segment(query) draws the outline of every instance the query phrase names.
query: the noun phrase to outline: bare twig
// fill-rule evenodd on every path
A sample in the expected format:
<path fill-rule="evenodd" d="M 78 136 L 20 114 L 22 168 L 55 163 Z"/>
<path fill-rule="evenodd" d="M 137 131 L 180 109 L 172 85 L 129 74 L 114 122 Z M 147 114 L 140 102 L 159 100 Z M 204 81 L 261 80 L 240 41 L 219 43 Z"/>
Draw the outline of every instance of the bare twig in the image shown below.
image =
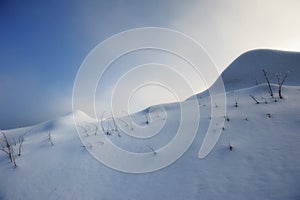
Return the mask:
<path fill-rule="evenodd" d="M 80 125 L 78 125 L 79 129 L 80 127 L 86 135 L 87 138 L 89 136 L 87 128 L 84 127 Z"/>
<path fill-rule="evenodd" d="M 230 140 L 229 142 L 229 146 L 228 146 L 230 151 L 234 150 L 233 149 L 233 147 L 230 143 Z"/>
<path fill-rule="evenodd" d="M 268 104 L 267 100 L 263 97 L 261 95 L 261 99 L 263 99 L 266 105 L 267 104 Z"/>
<path fill-rule="evenodd" d="M 20 135 L 18 139 L 19 143 L 18 154 L 18 156 L 21 156 L 21 153 L 22 145 L 24 141 L 24 136 L 22 135 L 21 136 Z"/>
<path fill-rule="evenodd" d="M 118 127 L 114 117 L 112 116 L 111 118 L 113 122 L 113 126 L 115 127 L 113 127 L 113 131 L 118 132 Z"/>
<path fill-rule="evenodd" d="M 133 126 L 132 119 L 128 112 L 124 111 L 121 111 L 126 114 L 129 121 L 130 128 L 133 132 Z M 127 124 L 128 124 L 128 123 L 127 122 Z"/>
<path fill-rule="evenodd" d="M 96 123 L 88 123 L 91 124 L 93 127 L 94 125 L 94 134 L 97 135 L 99 128 L 99 120 L 97 120 Z"/>
<path fill-rule="evenodd" d="M 16 166 L 17 166 L 15 161 L 14 152 L 13 148 L 6 135 L 1 129 L 0 131 L 1 132 L 3 139 L 1 140 L 5 143 L 4 147 L 1 143 L 1 148 L 0 150 L 8 155 L 8 156 L 10 160 L 16 168 Z"/>
<path fill-rule="evenodd" d="M 276 77 L 277 75 L 278 85 L 278 90 L 279 98 L 282 99 L 283 99 L 282 92 L 282 86 L 285 81 L 287 77 L 289 72 L 288 71 L 282 79 L 281 74 L 277 74 Z"/>
<path fill-rule="evenodd" d="M 12 139 L 14 147 L 15 145 L 16 147 L 17 143 L 14 137 Z"/>
<path fill-rule="evenodd" d="M 116 117 L 115 119 L 121 122 L 127 127 L 129 126 L 127 122 L 121 119 Z"/>
<path fill-rule="evenodd" d="M 154 153 L 152 154 L 157 155 L 157 153 L 153 148 L 148 145 L 145 145 Z"/>
<path fill-rule="evenodd" d="M 145 116 L 146 122 L 145 120 L 146 124 L 149 124 L 149 112 L 145 112 Z"/>
<path fill-rule="evenodd" d="M 259 100 L 258 102 L 257 99 L 252 95 L 249 96 L 257 103 L 255 104 L 259 104 Z"/>
<path fill-rule="evenodd" d="M 48 135 L 48 141 L 53 147 L 54 145 L 54 144 L 52 140 L 51 132 L 49 130 Z"/>
<path fill-rule="evenodd" d="M 106 111 L 103 111 L 101 115 L 100 125 L 101 125 L 102 132 L 105 133 L 106 132 L 104 128 L 103 120 L 104 114 Z"/>
<path fill-rule="evenodd" d="M 128 115 L 130 126 L 130 127 L 133 132 L 134 127 L 133 129 L 133 125 L 131 117 Z"/>
<path fill-rule="evenodd" d="M 262 69 L 263 73 L 268 85 L 269 91 L 271 97 L 274 98 L 273 92 L 268 78 L 267 73 L 264 69 Z"/>
<path fill-rule="evenodd" d="M 235 107 L 238 107 L 238 97 L 235 97 Z"/>

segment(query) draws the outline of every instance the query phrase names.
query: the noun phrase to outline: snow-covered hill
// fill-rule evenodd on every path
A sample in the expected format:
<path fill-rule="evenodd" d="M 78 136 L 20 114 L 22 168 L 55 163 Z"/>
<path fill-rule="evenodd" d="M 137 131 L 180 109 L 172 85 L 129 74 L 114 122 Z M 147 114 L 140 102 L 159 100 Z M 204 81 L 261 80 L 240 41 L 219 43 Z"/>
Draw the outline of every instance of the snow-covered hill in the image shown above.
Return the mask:
<path fill-rule="evenodd" d="M 211 99 L 205 94 L 197 94 L 200 111 L 200 123 L 196 138 L 187 151 L 173 164 L 163 169 L 151 173 L 137 174 L 132 174 L 120 172 L 107 167 L 95 159 L 90 153 L 106 145 L 104 138 L 108 137 L 117 145 L 129 151 L 138 152 L 150 152 L 156 157 L 164 156 L 157 151 L 156 155 L 151 149 L 157 149 L 164 145 L 173 138 L 180 120 L 179 104 L 163 104 L 164 112 L 160 106 L 154 106 L 133 116 L 135 122 L 132 126 L 128 117 L 121 118 L 126 123 L 120 123 L 124 131 L 128 130 L 135 134 L 140 134 L 141 127 L 145 130 L 154 130 L 164 124 L 163 128 L 160 133 L 146 140 L 135 140 L 119 129 L 119 132 L 110 131 L 111 135 L 106 135 L 99 126 L 95 135 L 95 126 L 98 122 L 79 110 L 74 113 L 79 122 L 79 138 L 74 123 L 73 112 L 62 117 L 31 127 L 4 131 L 11 141 L 26 133 L 21 156 L 16 156 L 17 167 L 15 169 L 6 154 L 0 154 L 0 199 L 181 199 L 300 199 L 299 184 L 300 178 L 300 104 L 300 84 L 297 79 L 300 75 L 296 68 L 290 68 L 294 73 L 290 75 L 287 82 L 295 86 L 283 86 L 283 93 L 284 99 L 278 99 L 275 91 L 276 101 L 268 95 L 267 85 L 263 83 L 263 76 L 259 85 L 255 85 L 255 81 L 250 76 L 233 83 L 234 77 L 243 77 L 241 73 L 249 70 L 248 74 L 262 73 L 260 64 L 246 64 L 250 59 L 241 59 L 246 55 L 251 57 L 251 51 L 237 59 L 234 63 L 239 63 L 245 68 L 235 73 L 231 70 L 238 69 L 232 65 L 224 73 L 224 81 L 228 90 L 227 95 L 227 112 L 224 125 L 214 124 L 216 129 L 221 128 L 223 133 L 210 154 L 202 160 L 197 157 L 211 118 L 211 109 L 221 109 L 216 104 L 211 105 Z M 265 69 L 275 74 L 280 69 L 274 67 Z M 145 115 L 150 110 L 149 122 L 147 125 Z M 260 103 L 256 104 L 249 95 L 253 95 Z M 17 155 L 18 143 L 16 141 L 15 151 Z M 277 85 L 273 83 L 272 88 L 276 91 Z M 261 57 L 259 63 L 263 63 L 264 57 Z M 285 52 L 282 54 L 294 55 Z M 190 104 L 188 99 L 185 104 Z M 81 139 L 86 143 L 82 144 Z M 250 70 L 249 65 L 253 66 Z"/>
<path fill-rule="evenodd" d="M 268 74 L 270 81 L 277 83 L 276 74 L 280 73 L 284 75 L 289 71 L 289 77 L 287 80 L 286 84 L 291 85 L 299 85 L 300 63 L 300 53 L 296 52 L 289 52 L 273 50 L 253 50 L 245 53 L 240 56 L 236 59 L 223 71 L 222 76 L 226 89 L 227 90 L 233 90 L 250 87 L 258 83 L 258 84 L 265 83 L 265 79 L 263 74 L 262 69 L 265 69 Z"/>

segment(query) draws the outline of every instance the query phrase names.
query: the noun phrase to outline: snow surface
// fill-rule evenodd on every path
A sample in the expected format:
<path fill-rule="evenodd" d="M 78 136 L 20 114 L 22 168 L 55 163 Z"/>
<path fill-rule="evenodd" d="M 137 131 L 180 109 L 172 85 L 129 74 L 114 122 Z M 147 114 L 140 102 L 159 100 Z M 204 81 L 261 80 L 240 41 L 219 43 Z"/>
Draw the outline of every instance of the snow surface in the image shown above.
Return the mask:
<path fill-rule="evenodd" d="M 249 51 L 243 54 L 236 59 L 226 68 L 222 74 L 226 90 L 233 90 L 251 87 L 257 83 L 260 84 L 265 83 L 265 79 L 261 70 L 264 69 L 267 71 L 269 78 L 271 82 L 277 83 L 276 74 L 280 73 L 284 75 L 289 71 L 289 77 L 285 84 L 290 85 L 299 85 L 300 63 L 300 53 L 296 52 L 289 52 L 273 50 L 262 49 L 260 50 L 255 50 Z"/>
<path fill-rule="evenodd" d="M 284 99 L 278 99 L 276 93 L 277 103 L 269 96 L 266 83 L 246 88 L 235 83 L 238 88 L 227 91 L 227 118 L 220 139 L 208 156 L 203 159 L 198 159 L 198 153 L 210 121 L 211 109 L 221 109 L 212 104 L 209 96 L 205 93 L 197 95 L 201 115 L 199 127 L 196 138 L 188 150 L 173 164 L 161 170 L 143 174 L 132 174 L 120 172 L 107 167 L 98 161 L 89 153 L 105 144 L 105 134 L 99 129 L 96 135 L 92 124 L 97 122 L 79 110 L 74 113 L 81 120 L 79 134 L 88 141 L 84 147 L 79 137 L 74 124 L 73 113 L 30 127 L 4 131 L 10 139 L 26 133 L 21 156 L 16 156 L 16 162 L 18 166 L 14 168 L 5 154 L 0 153 L 0 199 L 127 199 L 256 199 L 300 199 L 299 183 L 300 179 L 300 84 L 295 81 L 293 86 L 283 86 L 283 93 Z M 135 122 L 132 132 L 138 131 L 138 125 L 148 129 L 154 130 L 162 124 L 166 124 L 162 131 L 148 140 L 136 140 L 120 131 L 120 137 L 115 133 L 108 137 L 117 145 L 127 150 L 135 152 L 151 152 L 149 146 L 155 149 L 165 145 L 172 138 L 178 126 L 179 118 L 177 103 L 163 105 L 164 112 L 160 106 L 151 106 L 151 120 L 150 124 L 145 124 L 145 110 L 132 116 Z M 257 105 L 248 95 L 254 95 L 261 103 Z M 48 132 L 52 136 L 53 146 L 48 142 Z M 132 129 L 124 123 L 122 129 Z M 128 116 L 122 119 L 129 124 Z M 278 85 L 271 85 L 276 91 Z M 221 128 L 219 124 L 215 124 L 216 129 Z M 229 150 L 229 142 L 234 149 Z M 235 100 L 239 102 L 235 108 Z M 160 156 L 159 152 L 152 156 Z M 260 72 L 260 65 L 256 68 Z M 188 99 L 185 103 L 190 104 Z"/>

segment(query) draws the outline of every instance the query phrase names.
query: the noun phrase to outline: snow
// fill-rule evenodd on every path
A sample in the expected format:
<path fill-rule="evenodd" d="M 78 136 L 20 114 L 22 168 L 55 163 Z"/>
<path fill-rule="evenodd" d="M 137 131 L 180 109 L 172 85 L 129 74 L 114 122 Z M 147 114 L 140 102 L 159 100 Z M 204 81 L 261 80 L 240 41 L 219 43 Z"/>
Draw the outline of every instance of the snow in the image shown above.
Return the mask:
<path fill-rule="evenodd" d="M 269 78 L 271 82 L 277 83 L 276 73 L 287 74 L 285 73 L 289 72 L 289 77 L 287 80 L 286 84 L 291 85 L 299 85 L 300 63 L 300 54 L 297 52 L 289 52 L 272 50 L 262 49 L 260 50 L 255 50 L 249 51 L 243 54 L 236 59 L 226 68 L 222 74 L 226 90 L 233 90 L 251 87 L 257 83 L 260 84 L 265 83 L 265 79 L 261 70 L 264 69 L 267 71 Z"/>
<path fill-rule="evenodd" d="M 21 156 L 16 156 L 16 162 L 18 166 L 14 168 L 5 154 L 0 153 L 0 199 L 171 199 L 300 199 L 299 185 L 300 177 L 300 136 L 299 132 L 300 124 L 300 86 L 294 78 L 293 86 L 283 86 L 283 93 L 284 99 L 277 99 L 277 84 L 272 84 L 277 102 L 269 96 L 266 84 L 250 85 L 251 79 L 245 79 L 245 83 L 235 83 L 234 88 L 228 89 L 227 94 L 227 116 L 229 121 L 225 120 L 224 126 L 214 123 L 215 129 L 224 127 L 221 136 L 212 151 L 203 159 L 199 159 L 198 154 L 210 121 L 211 109 L 221 109 L 212 104 L 207 92 L 197 95 L 200 112 L 200 118 L 199 129 L 195 139 L 186 152 L 175 162 L 171 165 L 155 172 L 138 174 L 126 173 L 109 168 L 98 161 L 90 153 L 106 145 L 106 137 L 120 147 L 133 152 L 153 154 L 152 156 L 158 158 L 163 155 L 159 150 L 155 156 L 149 147 L 156 150 L 162 147 L 172 139 L 177 129 L 180 118 L 179 111 L 179 104 L 174 103 L 151 107 L 132 116 L 135 123 L 132 131 L 136 136 L 140 133 L 148 134 L 155 131 L 163 124 L 165 125 L 161 132 L 146 139 L 136 139 L 120 130 L 120 138 L 117 133 L 107 136 L 99 129 L 96 135 L 92 124 L 98 122 L 79 110 L 59 118 L 29 127 L 4 131 L 9 138 L 16 138 L 20 135 L 26 133 Z M 79 120 L 81 125 L 87 128 L 88 138 L 83 129 L 78 128 L 79 138 L 74 121 L 73 115 Z M 145 114 L 150 111 L 151 118 L 150 123 L 145 124 Z M 254 95 L 261 103 L 256 104 L 248 95 Z M 120 123 L 121 128 L 128 131 L 132 127 Z M 49 131 L 53 142 L 53 147 L 48 140 Z M 121 119 L 129 123 L 128 116 Z M 234 107 L 236 98 L 238 102 L 238 107 Z M 183 103 L 189 105 L 190 99 Z M 233 149 L 229 151 L 229 142 Z M 230 73 L 232 78 L 235 73 Z M 257 69 L 260 73 L 260 65 Z"/>

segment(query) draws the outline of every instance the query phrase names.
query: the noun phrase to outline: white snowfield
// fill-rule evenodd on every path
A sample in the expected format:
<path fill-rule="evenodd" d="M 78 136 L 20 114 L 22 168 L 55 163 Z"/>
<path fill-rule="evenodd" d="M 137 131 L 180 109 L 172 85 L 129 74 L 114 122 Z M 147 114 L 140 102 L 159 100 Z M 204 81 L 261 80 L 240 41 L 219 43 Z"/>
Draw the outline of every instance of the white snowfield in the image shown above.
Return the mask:
<path fill-rule="evenodd" d="M 185 153 L 175 162 L 171 165 L 158 171 L 140 174 L 123 173 L 105 166 L 98 161 L 89 153 L 100 149 L 105 145 L 104 137 L 108 137 L 121 148 L 138 153 L 145 152 L 152 152 L 154 156 L 162 156 L 154 150 L 167 144 L 175 136 L 180 118 L 178 104 L 169 104 L 163 105 L 166 112 L 159 112 L 160 106 L 153 106 L 150 110 L 150 116 L 149 125 L 145 121 L 145 114 L 148 110 L 134 114 L 133 118 L 136 123 L 131 127 L 129 117 L 124 117 L 119 125 L 125 130 L 138 134 L 137 124 L 142 126 L 146 129 L 154 130 L 163 123 L 166 124 L 160 133 L 147 140 L 135 140 L 120 130 L 116 132 L 111 131 L 108 136 L 102 131 L 100 125 L 96 135 L 94 125 L 96 121 L 79 110 L 74 113 L 81 120 L 79 134 L 86 144 L 82 143 L 74 125 L 73 113 L 31 127 L 3 131 L 11 141 L 25 133 L 21 156 L 18 156 L 18 143 L 14 146 L 17 168 L 13 166 L 7 155 L 1 152 L 0 157 L 0 199 L 26 200 L 43 199 L 80 199 L 121 200 L 184 199 L 250 199 L 288 199 L 292 200 L 300 199 L 300 87 L 299 79 L 300 54 L 266 50 L 258 50 L 249 53 L 240 57 L 223 73 L 224 82 L 227 89 L 227 112 L 224 126 L 215 123 L 216 129 L 221 128 L 222 134 L 213 150 L 203 159 L 199 159 L 198 154 L 210 120 L 211 109 L 220 109 L 217 104 L 211 104 L 209 96 L 205 92 L 197 95 L 200 112 L 200 124 L 195 140 Z M 278 98 L 278 87 L 273 76 L 278 72 L 284 73 L 290 71 L 282 90 L 283 99 Z M 266 69 L 269 73 L 276 101 L 268 94 L 268 86 L 264 80 L 261 63 L 267 63 Z M 259 60 L 251 64 L 251 56 Z M 252 99 L 250 94 L 256 98 L 259 104 Z M 274 59 L 271 55 L 283 58 Z M 49 141 L 49 132 L 52 137 Z"/>

